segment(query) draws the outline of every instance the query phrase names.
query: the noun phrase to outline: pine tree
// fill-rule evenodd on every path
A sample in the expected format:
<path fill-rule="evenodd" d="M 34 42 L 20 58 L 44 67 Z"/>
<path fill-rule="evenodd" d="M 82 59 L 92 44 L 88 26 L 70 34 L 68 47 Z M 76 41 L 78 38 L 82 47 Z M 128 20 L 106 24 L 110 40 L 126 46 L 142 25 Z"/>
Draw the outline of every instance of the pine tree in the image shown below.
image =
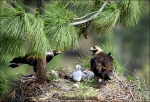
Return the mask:
<path fill-rule="evenodd" d="M 8 55 L 14 55 L 17 53 L 21 55 L 25 54 L 25 48 L 24 46 L 27 41 L 30 45 L 28 51 L 26 52 L 32 55 L 36 55 L 37 59 L 37 74 L 38 82 L 43 83 L 46 81 L 46 65 L 45 52 L 50 49 L 58 49 L 62 51 L 65 51 L 76 48 L 78 44 L 78 38 L 82 36 L 87 37 L 86 32 L 89 26 L 93 27 L 99 30 L 100 33 L 104 33 L 112 31 L 115 25 L 124 26 L 132 26 L 138 23 L 139 19 L 140 21 L 142 6 L 142 2 L 137 0 L 113 0 L 115 1 L 107 0 L 51 0 L 46 2 L 43 0 L 35 0 L 37 1 L 32 0 L 37 7 L 31 7 L 25 4 L 25 0 L 1 0 L 0 3 L 0 47 L 1 59 L 4 59 Z"/>

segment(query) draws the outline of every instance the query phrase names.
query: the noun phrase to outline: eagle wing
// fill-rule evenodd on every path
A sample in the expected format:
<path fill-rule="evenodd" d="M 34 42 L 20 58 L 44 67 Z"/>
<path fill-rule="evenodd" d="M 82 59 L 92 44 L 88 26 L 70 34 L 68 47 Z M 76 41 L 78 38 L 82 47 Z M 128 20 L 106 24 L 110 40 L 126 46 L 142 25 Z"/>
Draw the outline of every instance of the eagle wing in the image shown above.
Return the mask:
<path fill-rule="evenodd" d="M 102 62 L 101 60 L 102 66 L 102 77 L 105 78 L 106 76 L 106 80 L 111 78 L 109 78 L 112 74 L 112 72 L 114 68 L 113 59 L 110 55 L 106 55 L 106 58 L 105 56 Z"/>
<path fill-rule="evenodd" d="M 27 55 L 25 55 L 24 59 L 24 63 L 27 64 L 31 65 L 32 67 L 35 63 L 36 65 L 37 60 L 35 56 Z"/>
<path fill-rule="evenodd" d="M 91 59 L 91 67 L 90 67 L 93 72 L 94 72 L 96 76 L 99 76 L 103 78 L 107 75 L 108 78 L 106 79 L 111 79 L 109 78 L 110 74 L 108 73 L 112 73 L 113 67 L 113 59 L 110 55 L 106 54 L 101 55 L 95 56 Z"/>
<path fill-rule="evenodd" d="M 96 76 L 101 77 L 102 67 L 102 65 L 96 57 L 94 57 L 91 59 L 90 66 L 91 70 L 93 71 Z"/>
<path fill-rule="evenodd" d="M 35 56 L 25 55 L 26 56 L 21 56 L 13 58 L 12 61 L 8 62 L 10 63 L 21 64 L 27 64 L 32 65 L 34 62 L 35 64 L 36 58 Z"/>
<path fill-rule="evenodd" d="M 95 69 L 95 68 L 97 69 L 101 69 L 102 65 L 101 67 L 101 63 L 99 63 L 98 59 L 94 57 L 91 59 L 90 66 L 91 70 Z"/>

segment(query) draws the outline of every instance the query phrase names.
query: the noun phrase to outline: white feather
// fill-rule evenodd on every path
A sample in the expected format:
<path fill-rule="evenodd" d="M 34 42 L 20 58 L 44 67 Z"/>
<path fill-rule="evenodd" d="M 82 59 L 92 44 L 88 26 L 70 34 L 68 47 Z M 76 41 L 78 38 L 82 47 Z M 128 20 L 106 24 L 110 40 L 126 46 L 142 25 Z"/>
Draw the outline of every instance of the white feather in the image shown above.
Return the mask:
<path fill-rule="evenodd" d="M 81 69 L 81 65 L 77 64 L 76 67 L 76 71 L 71 74 L 70 76 L 73 80 L 78 82 L 82 80 L 82 71 L 79 69 Z"/>
<path fill-rule="evenodd" d="M 86 74 L 82 72 L 82 79 L 84 82 L 87 78 L 88 77 L 87 74 Z"/>
<path fill-rule="evenodd" d="M 92 72 L 91 71 L 86 74 L 85 73 L 81 71 L 81 65 L 77 64 L 76 67 L 76 71 L 71 74 L 70 77 L 71 78 L 75 81 L 79 82 L 79 81 L 83 80 L 84 81 L 87 79 L 93 79 L 94 77 L 94 73 Z"/>
<path fill-rule="evenodd" d="M 93 79 L 94 77 L 94 73 L 93 72 L 89 72 L 87 75 L 87 79 Z"/>
<path fill-rule="evenodd" d="M 53 53 L 51 52 L 46 52 L 46 55 L 53 55 Z"/>
<path fill-rule="evenodd" d="M 73 74 L 72 75 L 71 73 L 70 78 L 73 78 Z"/>
<path fill-rule="evenodd" d="M 82 77 L 82 72 L 80 70 L 78 71 L 73 72 L 72 76 L 73 80 L 78 82 L 81 81 Z"/>
<path fill-rule="evenodd" d="M 81 65 L 77 64 L 76 67 L 76 71 L 81 70 Z"/>

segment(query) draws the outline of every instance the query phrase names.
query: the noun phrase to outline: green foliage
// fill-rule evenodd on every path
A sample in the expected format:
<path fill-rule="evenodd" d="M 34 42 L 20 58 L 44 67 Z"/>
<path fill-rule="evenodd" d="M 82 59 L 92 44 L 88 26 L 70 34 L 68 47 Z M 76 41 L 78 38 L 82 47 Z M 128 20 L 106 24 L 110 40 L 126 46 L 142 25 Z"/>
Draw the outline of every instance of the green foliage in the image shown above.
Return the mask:
<path fill-rule="evenodd" d="M 68 10 L 67 9 L 61 2 L 55 1 L 57 2 L 53 2 L 52 4 L 47 3 L 49 4 L 45 5 L 45 9 L 44 11 L 45 13 L 43 18 L 45 22 L 44 21 L 45 25 L 45 26 L 52 27 L 50 26 L 55 26 L 68 24 L 70 23 L 72 18 L 74 15 L 72 11 Z"/>
<path fill-rule="evenodd" d="M 12 52 L 16 53 L 20 53 L 24 51 L 24 44 L 25 42 L 29 42 L 31 45 L 29 52 L 29 53 L 33 53 L 40 57 L 44 55 L 46 50 L 47 50 L 48 43 L 46 42 L 47 40 L 43 33 L 43 21 L 38 18 L 39 19 L 35 19 L 34 15 L 27 13 L 24 12 L 21 7 L 17 8 L 18 6 L 17 7 L 13 7 L 9 5 L 10 6 L 3 6 L 2 8 L 2 12 L 0 16 L 1 18 L 1 23 L 0 21 L 1 28 L 1 32 L 2 32 L 0 36 L 4 39 L 2 40 L 1 41 L 1 49 L 4 49 L 0 51 L 5 55 L 11 51 Z M 7 11 L 9 12 L 4 12 Z"/>
<path fill-rule="evenodd" d="M 127 26 L 132 26 L 136 24 L 140 21 L 141 16 L 142 6 L 143 2 L 142 1 L 126 0 L 122 0 L 118 1 L 112 1 L 108 2 L 108 5 L 106 6 L 104 11 L 99 14 L 97 18 L 93 20 L 93 23 L 96 28 L 98 28 L 101 33 L 104 33 L 112 31 L 115 25 L 117 24 Z"/>
<path fill-rule="evenodd" d="M 44 18 L 45 28 L 45 32 L 48 38 L 50 38 L 49 41 L 49 42 L 54 48 L 54 45 L 57 49 L 62 50 L 67 50 L 72 49 L 78 44 L 77 39 L 77 29 L 74 28 L 76 27 L 71 26 L 70 23 L 73 16 L 73 12 L 70 11 L 66 9 L 64 5 L 63 5 L 59 2 L 55 2 L 55 3 L 44 6 L 46 7 Z"/>
<path fill-rule="evenodd" d="M 58 77 L 54 74 L 53 74 L 49 76 L 47 80 L 49 82 L 51 82 L 57 78 Z"/>
<path fill-rule="evenodd" d="M 83 67 L 88 68 L 90 68 L 90 63 L 91 55 L 89 54 L 84 54 L 86 55 L 81 55 L 81 57 L 78 56 L 77 59 L 83 66 Z"/>
<path fill-rule="evenodd" d="M 82 0 L 71 0 L 71 1 L 70 5 L 68 5 L 69 7 L 68 8 L 72 10 L 75 14 L 75 17 L 79 17 L 85 15 L 90 12 L 93 11 L 94 6 L 94 2 L 91 0 L 87 0 L 83 2 Z M 72 3 L 72 6 L 69 6 L 71 5 Z M 80 12 L 83 11 L 85 12 Z"/>
<path fill-rule="evenodd" d="M 98 90 L 94 90 L 89 88 L 92 81 L 92 86 L 94 84 L 93 81 L 96 82 L 95 80 L 88 80 L 82 83 L 80 83 L 79 88 L 80 91 L 77 93 L 76 92 L 76 96 L 83 97 L 81 98 L 91 97 L 96 95 Z"/>
<path fill-rule="evenodd" d="M 0 21 L 0 33 L 1 31 L 0 36 L 1 40 L 0 41 L 0 53 L 3 53 L 3 56 L 0 57 L 2 57 L 11 52 L 12 56 L 15 53 L 19 53 L 19 54 L 24 52 L 24 51 L 23 47 L 24 48 L 23 44 L 24 44 L 23 38 L 22 36 L 27 33 L 24 32 L 26 32 L 24 28 L 24 26 L 25 28 L 24 21 L 22 18 L 23 15 L 22 15 L 24 11 L 23 10 L 19 10 L 12 7 L 13 6 L 7 5 L 9 6 L 1 6 Z M 19 46 L 16 46 L 17 45 Z"/>
<path fill-rule="evenodd" d="M 6 4 L 6 0 L 1 0 L 0 2 L 0 6 L 2 6 Z"/>
<path fill-rule="evenodd" d="M 106 42 L 103 44 L 99 45 L 103 50 L 106 54 L 107 53 L 111 52 L 111 56 L 115 59 L 117 59 L 117 55 L 116 46 L 112 44 L 114 43 L 112 42 Z"/>
<path fill-rule="evenodd" d="M 35 54 L 36 53 L 38 57 L 41 57 L 46 54 L 44 53 L 46 52 L 49 47 L 50 49 L 50 46 L 48 42 L 48 40 L 45 34 L 44 35 L 43 27 L 44 29 L 44 24 L 42 19 L 40 18 L 36 18 L 38 19 L 34 19 L 34 21 L 31 27 L 32 28 L 31 35 L 30 39 L 32 40 L 29 40 L 31 44 L 30 48 L 29 49 L 29 53 L 31 54 Z"/>
<path fill-rule="evenodd" d="M 7 36 L 4 36 L 0 35 L 0 38 L 3 38 L 1 39 L 0 40 L 0 47 L 1 51 L 0 49 L 1 57 L 0 55 L 1 60 L 7 58 L 5 57 L 9 55 L 7 54 L 15 55 L 16 53 L 21 54 L 25 53 L 24 52 L 24 49 L 23 42 L 21 37 L 15 38 L 14 36 L 12 37 L 5 35 Z M 18 44 L 18 46 L 15 45 Z"/>
<path fill-rule="evenodd" d="M 135 0 L 136 1 L 132 0 L 121 0 L 118 4 L 118 6 L 121 11 L 119 22 L 123 25 L 127 26 L 131 26 L 137 24 L 139 21 L 141 16 L 142 6 L 143 1 Z"/>
<path fill-rule="evenodd" d="M 35 54 L 40 57 L 44 56 L 46 50 L 53 49 L 66 50 L 75 49 L 78 44 L 78 35 L 77 37 L 78 29 L 74 26 L 70 24 L 75 21 L 73 17 L 79 17 L 88 14 L 90 14 L 81 20 L 88 18 L 97 13 L 97 12 L 101 7 L 105 1 L 103 0 L 85 1 L 87 2 L 79 1 L 64 1 L 66 2 L 58 1 L 53 1 L 45 3 L 43 4 L 44 8 L 42 8 L 43 12 L 42 14 L 36 9 L 27 6 L 23 4 L 23 1 L 17 0 L 10 1 L 13 5 L 13 6 L 3 3 L 0 8 L 1 10 L 0 19 L 1 19 L 0 23 L 0 27 L 1 31 L 0 37 L 3 38 L 0 42 L 1 42 L 1 53 L 5 53 L 2 55 L 5 56 L 6 54 L 11 52 L 12 54 L 16 52 L 16 53 L 23 54 L 24 52 L 24 44 L 25 42 L 29 42 L 29 49 L 28 53 Z M 109 1 L 106 6 L 102 12 L 98 14 L 97 18 L 93 20 L 93 24 L 94 24 L 96 29 L 97 27 L 101 33 L 112 31 L 113 28 L 118 21 L 122 24 L 125 25 L 133 25 L 133 24 L 138 22 L 140 17 L 141 7 L 141 2 L 137 1 L 128 1 L 130 0 L 125 1 L 121 0 L 122 1 Z M 24 10 L 27 8 L 33 11 L 33 13 L 29 13 Z M 83 11 L 85 12 L 80 12 L 78 11 Z"/>
<path fill-rule="evenodd" d="M 50 37 L 51 39 L 49 39 L 51 41 L 49 41 L 52 46 L 57 48 L 57 49 L 65 51 L 70 49 L 74 49 L 77 47 L 74 47 L 78 44 L 77 39 L 77 34 L 76 30 L 73 26 L 65 25 L 64 26 L 56 27 L 51 27 L 51 30 L 54 30 L 51 32 L 49 32 L 48 37 Z M 51 38 L 52 39 L 53 39 L 52 41 Z"/>
<path fill-rule="evenodd" d="M 121 73 L 122 75 L 125 70 L 123 65 L 116 60 L 114 60 L 115 71 L 116 73 L 121 75 Z"/>
<path fill-rule="evenodd" d="M 86 7 L 89 8 L 94 6 L 95 5 L 93 1 L 92 0 L 88 0 L 83 2 L 82 0 L 72 0 L 71 2 L 77 7 L 82 8 Z"/>
<path fill-rule="evenodd" d="M 24 44 L 25 42 L 29 42 L 29 48 L 28 53 L 34 55 L 38 57 L 42 57 L 45 53 L 47 50 L 51 49 L 68 50 L 74 48 L 78 44 L 77 39 L 77 32 L 75 28 L 75 27 L 69 25 L 73 16 L 73 13 L 65 8 L 66 7 L 60 3 L 62 2 L 53 2 L 55 3 L 49 5 L 45 5 L 44 14 L 42 17 L 38 15 L 37 16 L 35 11 L 34 14 L 28 13 L 24 11 L 24 7 L 29 8 L 21 3 L 19 4 L 24 6 L 19 6 L 17 1 L 13 3 L 17 5 L 14 7 L 8 4 L 8 5 L 1 6 L 1 10 L 2 12 L 0 15 L 1 22 L 0 23 L 1 27 L 0 25 L 1 32 L 0 37 L 3 38 L 0 42 L 1 42 L 1 53 L 3 53 L 3 56 L 7 55 L 8 53 L 12 52 L 12 54 L 15 53 L 23 54 L 25 50 L 24 48 Z"/>
<path fill-rule="evenodd" d="M 97 27 L 100 32 L 104 34 L 104 33 L 112 31 L 114 27 L 118 20 L 120 14 L 120 10 L 119 9 L 112 12 L 113 11 L 110 11 L 102 12 L 101 15 L 100 15 L 95 19 L 94 19 L 92 23 L 93 23 L 95 27 Z"/>
<path fill-rule="evenodd" d="M 84 85 L 89 86 L 93 86 L 98 84 L 97 80 L 93 79 L 89 80 L 86 80 L 84 83 Z"/>
<path fill-rule="evenodd" d="M 65 96 L 70 97 L 68 98 L 72 97 L 75 97 L 80 99 L 81 98 L 86 98 L 93 97 L 98 93 L 99 89 L 96 89 L 93 87 L 97 86 L 98 83 L 97 80 L 93 79 L 91 80 L 87 80 L 83 82 L 77 83 L 75 84 L 78 85 L 71 88 L 74 88 L 69 91 L 65 92 Z M 72 82 L 71 84 L 73 84 Z M 71 91 L 72 90 L 74 91 Z"/>
<path fill-rule="evenodd" d="M 128 81 L 135 81 L 135 79 L 133 77 L 129 76 L 127 78 Z"/>
<path fill-rule="evenodd" d="M 8 83 L 6 78 L 2 71 L 0 71 L 0 97 L 3 97 L 4 93 L 8 88 L 7 83 Z"/>

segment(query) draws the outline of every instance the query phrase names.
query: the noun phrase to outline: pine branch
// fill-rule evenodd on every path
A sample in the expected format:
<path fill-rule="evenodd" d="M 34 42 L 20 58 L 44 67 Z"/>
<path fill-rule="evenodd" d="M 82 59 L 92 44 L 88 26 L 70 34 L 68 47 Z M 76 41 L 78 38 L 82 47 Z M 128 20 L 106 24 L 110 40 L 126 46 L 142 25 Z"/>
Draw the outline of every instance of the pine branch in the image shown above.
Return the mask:
<path fill-rule="evenodd" d="M 73 20 L 79 20 L 85 18 L 90 15 L 98 12 L 99 11 L 93 11 L 95 12 L 91 12 L 81 17 L 77 18 L 73 18 Z"/>
<path fill-rule="evenodd" d="M 109 0 L 106 0 L 101 7 L 97 12 L 97 13 L 90 17 L 90 18 L 80 21 L 71 23 L 70 25 L 79 25 L 90 21 L 97 17 L 103 10 L 106 5 L 108 1 Z"/>

